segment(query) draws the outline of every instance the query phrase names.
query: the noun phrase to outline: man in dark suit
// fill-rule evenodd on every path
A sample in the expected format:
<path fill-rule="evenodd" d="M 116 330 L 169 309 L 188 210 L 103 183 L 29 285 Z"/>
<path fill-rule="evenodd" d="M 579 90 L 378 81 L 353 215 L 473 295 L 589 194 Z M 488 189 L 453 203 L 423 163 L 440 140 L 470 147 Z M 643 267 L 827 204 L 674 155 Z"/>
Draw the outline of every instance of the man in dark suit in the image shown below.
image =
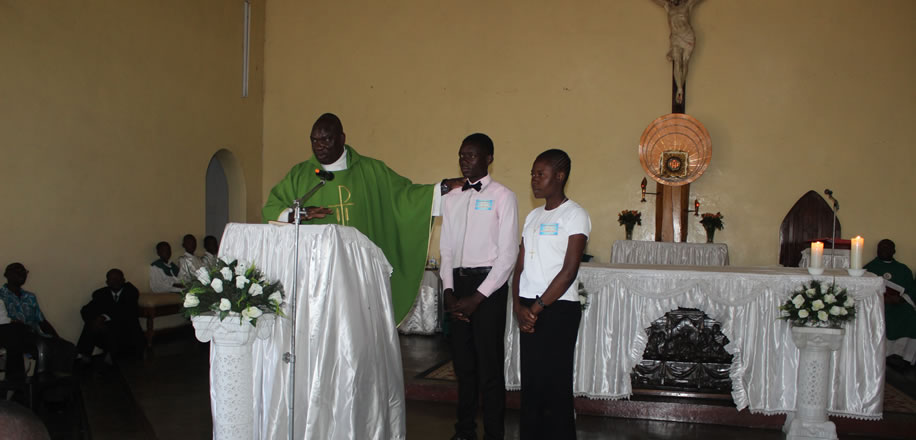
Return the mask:
<path fill-rule="evenodd" d="M 105 352 L 105 362 L 111 362 L 111 357 L 121 354 L 142 355 L 142 333 L 138 320 L 138 290 L 130 283 L 125 281 L 123 273 L 120 269 L 111 269 L 106 276 L 106 286 L 93 292 L 91 301 L 80 310 L 85 324 L 77 345 L 80 358 L 84 363 L 88 363 L 95 345 L 101 347 Z"/>

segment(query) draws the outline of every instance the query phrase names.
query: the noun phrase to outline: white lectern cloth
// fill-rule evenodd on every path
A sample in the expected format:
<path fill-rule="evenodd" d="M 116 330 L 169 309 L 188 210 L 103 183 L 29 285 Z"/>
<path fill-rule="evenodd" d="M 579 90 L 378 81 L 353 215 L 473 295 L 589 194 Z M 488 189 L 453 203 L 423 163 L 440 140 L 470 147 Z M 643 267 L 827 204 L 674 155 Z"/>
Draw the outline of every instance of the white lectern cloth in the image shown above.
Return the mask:
<path fill-rule="evenodd" d="M 628 398 L 632 392 L 630 372 L 642 359 L 647 341 L 645 330 L 654 320 L 679 307 L 698 308 L 722 324 L 721 330 L 731 342 L 724 348 L 735 356 L 730 371 L 733 398 L 738 410 L 748 408 L 752 413 L 777 414 L 795 411 L 798 350 L 792 341 L 789 323 L 779 319 L 779 308 L 791 292 L 813 278 L 829 284 L 835 278 L 838 285 L 847 289 L 856 300 L 857 318 L 846 327 L 842 348 L 832 354 L 828 403 L 829 414 L 868 419 L 882 418 L 885 369 L 885 328 L 882 278 L 869 274 L 862 277 L 849 277 L 844 270 L 826 270 L 824 276 L 812 277 L 799 268 L 678 267 L 622 265 L 610 266 L 588 264 L 581 267 L 579 277 L 589 293 L 589 304 L 582 316 L 575 355 L 574 390 L 575 395 L 598 399 Z M 520 389 L 518 325 L 509 306 L 505 344 L 505 372 L 507 389 Z"/>
<path fill-rule="evenodd" d="M 382 251 L 355 228 L 333 225 L 299 227 L 299 292 L 297 312 L 297 342 L 294 439 L 404 439 L 406 430 L 403 372 L 391 301 L 389 277 L 392 269 Z M 288 402 L 289 367 L 281 358 L 289 350 L 291 319 L 277 319 L 271 336 L 265 340 L 256 340 L 252 347 L 253 358 L 255 439 L 286 439 L 288 434 Z M 289 302 L 293 290 L 295 237 L 295 226 L 231 224 L 225 229 L 219 255 L 255 263 L 269 279 L 282 281 Z"/>

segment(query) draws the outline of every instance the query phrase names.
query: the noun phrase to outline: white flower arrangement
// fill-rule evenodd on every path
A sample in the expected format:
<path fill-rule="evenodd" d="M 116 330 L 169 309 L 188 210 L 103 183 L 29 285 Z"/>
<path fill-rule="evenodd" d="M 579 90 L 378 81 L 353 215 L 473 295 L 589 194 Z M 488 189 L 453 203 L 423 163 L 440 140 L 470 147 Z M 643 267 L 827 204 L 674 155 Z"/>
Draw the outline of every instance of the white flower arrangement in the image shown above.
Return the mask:
<path fill-rule="evenodd" d="M 820 281 L 812 280 L 808 286 L 803 285 L 800 289 L 791 293 L 785 303 L 781 306 L 782 314 L 780 318 L 790 321 L 794 326 L 840 328 L 843 324 L 854 319 L 856 314 L 855 305 L 855 300 L 848 294 L 846 289 L 839 289 L 834 282 L 825 288 Z"/>
<path fill-rule="evenodd" d="M 247 322 L 255 326 L 258 318 L 267 312 L 283 316 L 281 309 L 284 297 L 282 285 L 278 282 L 267 282 L 263 275 L 253 264 L 243 263 L 221 257 L 213 269 L 202 268 L 195 272 L 195 279 L 183 290 L 184 298 L 183 307 L 185 316 L 191 317 L 210 312 L 217 314 L 221 321 L 232 313 L 238 314 L 241 322 Z"/>
<path fill-rule="evenodd" d="M 579 302 L 580 302 L 581 310 L 585 311 L 589 304 L 588 296 L 589 294 L 585 287 L 583 283 L 577 281 L 577 290 Z"/>

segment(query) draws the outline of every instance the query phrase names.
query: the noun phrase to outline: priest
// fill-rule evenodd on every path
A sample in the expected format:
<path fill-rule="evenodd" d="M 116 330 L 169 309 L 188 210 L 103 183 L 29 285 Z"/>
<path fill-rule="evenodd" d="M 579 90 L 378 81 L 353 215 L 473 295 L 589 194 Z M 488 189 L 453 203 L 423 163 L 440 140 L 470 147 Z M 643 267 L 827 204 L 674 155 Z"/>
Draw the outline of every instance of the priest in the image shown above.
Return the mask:
<path fill-rule="evenodd" d="M 884 296 L 885 302 L 886 336 L 888 340 L 886 350 L 887 356 L 898 355 L 911 364 L 916 364 L 916 303 L 913 299 L 915 290 L 912 272 L 908 266 L 894 259 L 896 250 L 894 242 L 888 239 L 882 239 L 877 246 L 877 254 L 876 258 L 863 267 L 867 270 L 883 278 L 888 281 Z"/>
<path fill-rule="evenodd" d="M 433 207 L 437 205 L 442 194 L 462 185 L 463 179 L 446 179 L 439 185 L 412 184 L 410 180 L 397 174 L 381 161 L 360 155 L 355 149 L 345 143 L 346 137 L 340 120 L 335 114 L 325 113 L 314 123 L 310 136 L 313 157 L 296 165 L 271 191 L 262 212 L 264 221 L 292 222 L 294 214 L 289 207 L 319 182 L 316 170 L 334 172 L 334 178 L 304 203 L 308 206 L 302 210 L 301 219 L 308 224 L 337 224 L 355 227 L 381 248 L 393 268 L 391 284 L 395 321 L 399 323 L 410 309 L 417 294 L 425 265 Z"/>

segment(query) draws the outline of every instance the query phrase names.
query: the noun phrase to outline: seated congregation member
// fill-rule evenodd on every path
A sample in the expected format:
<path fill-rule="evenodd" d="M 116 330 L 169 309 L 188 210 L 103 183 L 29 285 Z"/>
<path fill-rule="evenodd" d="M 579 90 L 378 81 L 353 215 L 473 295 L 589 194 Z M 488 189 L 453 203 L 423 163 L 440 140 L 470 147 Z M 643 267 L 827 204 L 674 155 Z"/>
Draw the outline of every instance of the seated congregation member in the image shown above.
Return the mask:
<path fill-rule="evenodd" d="M 574 355 L 581 313 L 576 278 L 591 227 L 589 215 L 581 206 L 566 197 L 564 190 L 571 168 L 571 160 L 563 150 L 552 149 L 539 154 L 531 170 L 531 187 L 535 198 L 545 199 L 545 205 L 534 209 L 526 218 L 512 284 L 514 309 L 520 331 L 521 409 L 520 420 L 520 436 L 521 440 L 536 439 L 564 440 L 576 438 L 573 393 Z"/>
<path fill-rule="evenodd" d="M 150 269 L 149 280 L 150 290 L 155 293 L 176 292 L 180 292 L 182 286 L 177 277 L 180 270 L 176 264 L 170 262 L 171 254 L 171 248 L 169 244 L 163 241 L 156 244 L 156 251 L 159 258 L 151 264 Z"/>
<path fill-rule="evenodd" d="M 8 382 L 17 383 L 21 382 L 25 380 L 25 375 L 24 354 L 32 351 L 27 343 L 28 328 L 20 323 L 13 323 L 9 317 L 4 303 L 0 300 L 0 347 L 6 350 L 5 358 L 6 360 L 4 381 Z"/>
<path fill-rule="evenodd" d="M 906 265 L 895 260 L 894 257 L 896 250 L 894 242 L 888 239 L 882 239 L 877 246 L 877 257 L 863 267 L 867 270 L 881 277 L 897 286 L 888 285 L 884 293 L 885 303 L 886 335 L 888 340 L 887 349 L 887 356 L 896 354 L 902 357 L 911 364 L 916 364 L 916 310 L 913 305 L 913 298 L 916 298 L 916 284 L 913 279 L 913 273 Z"/>
<path fill-rule="evenodd" d="M 75 348 L 73 344 L 60 338 L 53 326 L 47 320 L 41 310 L 35 294 L 24 289 L 23 286 L 27 280 L 29 271 L 19 262 L 7 265 L 4 274 L 8 282 L 0 288 L 0 301 L 3 302 L 12 325 L 19 328 L 18 333 L 24 338 L 26 346 L 30 351 L 33 347 L 46 353 L 46 364 L 38 366 L 50 371 L 67 373 L 71 371 L 75 354 Z"/>
<path fill-rule="evenodd" d="M 112 269 L 106 273 L 106 286 L 93 292 L 91 301 L 81 309 L 81 315 L 84 321 L 84 326 L 77 345 L 79 358 L 85 363 L 89 362 L 94 347 L 99 346 L 105 353 L 105 362 L 110 363 L 113 356 L 125 354 L 142 355 L 142 334 L 138 319 L 138 290 L 130 282 L 126 282 L 122 270 Z"/>
<path fill-rule="evenodd" d="M 478 392 L 482 397 L 483 420 L 486 439 L 504 439 L 505 388 L 504 371 L 504 342 L 508 286 L 507 282 L 518 251 L 517 224 L 517 200 L 513 191 L 489 177 L 488 168 L 493 160 L 493 142 L 486 134 L 475 133 L 465 138 L 459 149 L 459 167 L 466 180 L 461 190 L 454 190 L 443 196 L 442 205 L 443 224 L 440 245 L 442 260 L 440 271 L 444 290 L 444 302 L 452 317 L 449 338 L 459 388 L 455 439 L 475 439 Z"/>
<path fill-rule="evenodd" d="M 204 243 L 205 254 L 201 258 L 203 265 L 209 269 L 217 267 L 217 256 L 219 244 L 215 236 L 209 235 L 204 238 Z"/>
<path fill-rule="evenodd" d="M 439 186 L 416 184 L 394 172 L 383 162 L 360 154 L 347 144 L 341 121 L 336 115 L 325 113 L 314 122 L 310 136 L 312 157 L 294 166 L 284 178 L 271 190 L 262 212 L 263 221 L 293 222 L 294 214 L 289 207 L 319 182 L 315 170 L 333 171 L 335 177 L 313 195 L 302 209 L 302 221 L 311 224 L 337 224 L 354 227 L 362 232 L 381 249 L 392 266 L 391 285 L 395 322 L 400 321 L 409 310 L 415 299 L 425 267 L 432 209 L 440 196 L 452 188 L 461 186 L 463 179 L 444 180 Z"/>
<path fill-rule="evenodd" d="M 195 255 L 197 247 L 197 240 L 193 235 L 188 234 L 183 237 L 182 246 L 185 251 L 183 255 L 179 257 L 178 262 L 179 269 L 178 278 L 180 282 L 187 284 L 195 278 L 195 273 L 200 267 L 204 267 L 201 259 Z"/>

